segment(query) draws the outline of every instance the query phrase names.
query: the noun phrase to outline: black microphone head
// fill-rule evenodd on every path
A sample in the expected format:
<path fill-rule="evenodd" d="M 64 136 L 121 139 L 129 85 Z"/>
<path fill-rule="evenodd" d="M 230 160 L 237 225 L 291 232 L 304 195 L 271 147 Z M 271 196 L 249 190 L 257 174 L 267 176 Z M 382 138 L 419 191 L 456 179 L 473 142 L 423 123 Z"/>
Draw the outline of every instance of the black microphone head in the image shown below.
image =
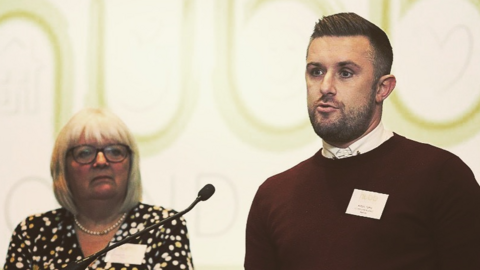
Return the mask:
<path fill-rule="evenodd" d="M 207 200 L 213 195 L 215 191 L 215 187 L 211 184 L 207 184 L 199 191 L 198 196 L 202 202 Z"/>

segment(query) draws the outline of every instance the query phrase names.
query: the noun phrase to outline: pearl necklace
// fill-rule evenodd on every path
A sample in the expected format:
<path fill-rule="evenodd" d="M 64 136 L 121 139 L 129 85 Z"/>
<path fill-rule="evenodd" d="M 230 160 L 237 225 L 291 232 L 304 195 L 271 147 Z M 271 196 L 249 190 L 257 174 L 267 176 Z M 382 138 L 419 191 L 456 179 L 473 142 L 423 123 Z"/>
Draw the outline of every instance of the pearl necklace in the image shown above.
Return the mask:
<path fill-rule="evenodd" d="M 108 228 L 102 231 L 92 231 L 87 229 L 79 223 L 79 222 L 75 216 L 74 220 L 79 229 L 84 232 L 91 235 L 104 235 L 108 233 L 120 225 L 126 217 L 127 213 L 124 213 L 120 219 L 114 224 Z"/>

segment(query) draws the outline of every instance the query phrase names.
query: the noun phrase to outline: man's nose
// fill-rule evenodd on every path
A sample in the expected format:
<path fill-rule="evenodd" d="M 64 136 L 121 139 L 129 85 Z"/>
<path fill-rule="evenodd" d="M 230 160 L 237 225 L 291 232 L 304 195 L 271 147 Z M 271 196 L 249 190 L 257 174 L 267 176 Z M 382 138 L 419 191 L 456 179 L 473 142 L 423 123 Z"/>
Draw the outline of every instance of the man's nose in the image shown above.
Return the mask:
<path fill-rule="evenodd" d="M 320 83 L 320 89 L 319 89 L 322 95 L 334 94 L 336 93 L 335 82 L 335 78 L 332 73 L 328 72 L 323 76 L 323 77 Z"/>

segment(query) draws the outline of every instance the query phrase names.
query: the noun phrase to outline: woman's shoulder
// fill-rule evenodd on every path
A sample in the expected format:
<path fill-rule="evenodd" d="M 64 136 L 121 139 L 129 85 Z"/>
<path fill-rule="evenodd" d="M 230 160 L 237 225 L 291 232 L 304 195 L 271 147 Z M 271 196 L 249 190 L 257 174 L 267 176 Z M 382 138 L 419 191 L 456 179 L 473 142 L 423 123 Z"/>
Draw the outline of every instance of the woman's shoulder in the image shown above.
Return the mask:
<path fill-rule="evenodd" d="M 151 218 L 155 219 L 160 220 L 167 218 L 177 213 L 177 211 L 173 209 L 164 207 L 162 206 L 146 204 L 147 203 L 139 203 L 137 206 L 132 209 L 131 214 L 136 217 L 139 217 L 147 219 Z"/>
<path fill-rule="evenodd" d="M 66 209 L 62 208 L 57 208 L 59 209 L 50 210 L 50 211 L 33 214 L 30 215 L 25 218 L 22 222 L 23 223 L 30 223 L 35 222 L 41 220 L 55 220 L 59 221 L 69 215 L 69 213 Z"/>
<path fill-rule="evenodd" d="M 18 224 L 16 230 L 25 231 L 30 230 L 28 231 L 42 230 L 40 229 L 46 226 L 56 227 L 61 222 L 65 221 L 68 216 L 71 215 L 66 209 L 62 208 L 51 210 L 46 212 L 33 214 L 28 216 Z"/>

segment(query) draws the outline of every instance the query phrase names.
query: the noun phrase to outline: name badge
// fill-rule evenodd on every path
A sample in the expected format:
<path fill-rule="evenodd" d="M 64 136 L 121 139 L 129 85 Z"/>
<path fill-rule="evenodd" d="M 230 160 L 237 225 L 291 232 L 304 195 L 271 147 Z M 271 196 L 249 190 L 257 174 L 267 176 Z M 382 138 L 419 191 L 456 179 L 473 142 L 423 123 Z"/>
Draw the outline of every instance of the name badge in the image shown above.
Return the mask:
<path fill-rule="evenodd" d="M 128 244 L 128 243 L 120 246 L 109 251 L 106 255 L 105 261 L 113 263 L 130 264 L 141 265 L 144 257 L 147 245 L 135 244 Z"/>
<path fill-rule="evenodd" d="M 347 214 L 355 215 L 370 218 L 376 219 L 380 219 L 387 201 L 389 195 L 375 192 L 367 191 L 363 190 L 355 189 L 352 196 L 349 204 L 346 211 Z"/>

